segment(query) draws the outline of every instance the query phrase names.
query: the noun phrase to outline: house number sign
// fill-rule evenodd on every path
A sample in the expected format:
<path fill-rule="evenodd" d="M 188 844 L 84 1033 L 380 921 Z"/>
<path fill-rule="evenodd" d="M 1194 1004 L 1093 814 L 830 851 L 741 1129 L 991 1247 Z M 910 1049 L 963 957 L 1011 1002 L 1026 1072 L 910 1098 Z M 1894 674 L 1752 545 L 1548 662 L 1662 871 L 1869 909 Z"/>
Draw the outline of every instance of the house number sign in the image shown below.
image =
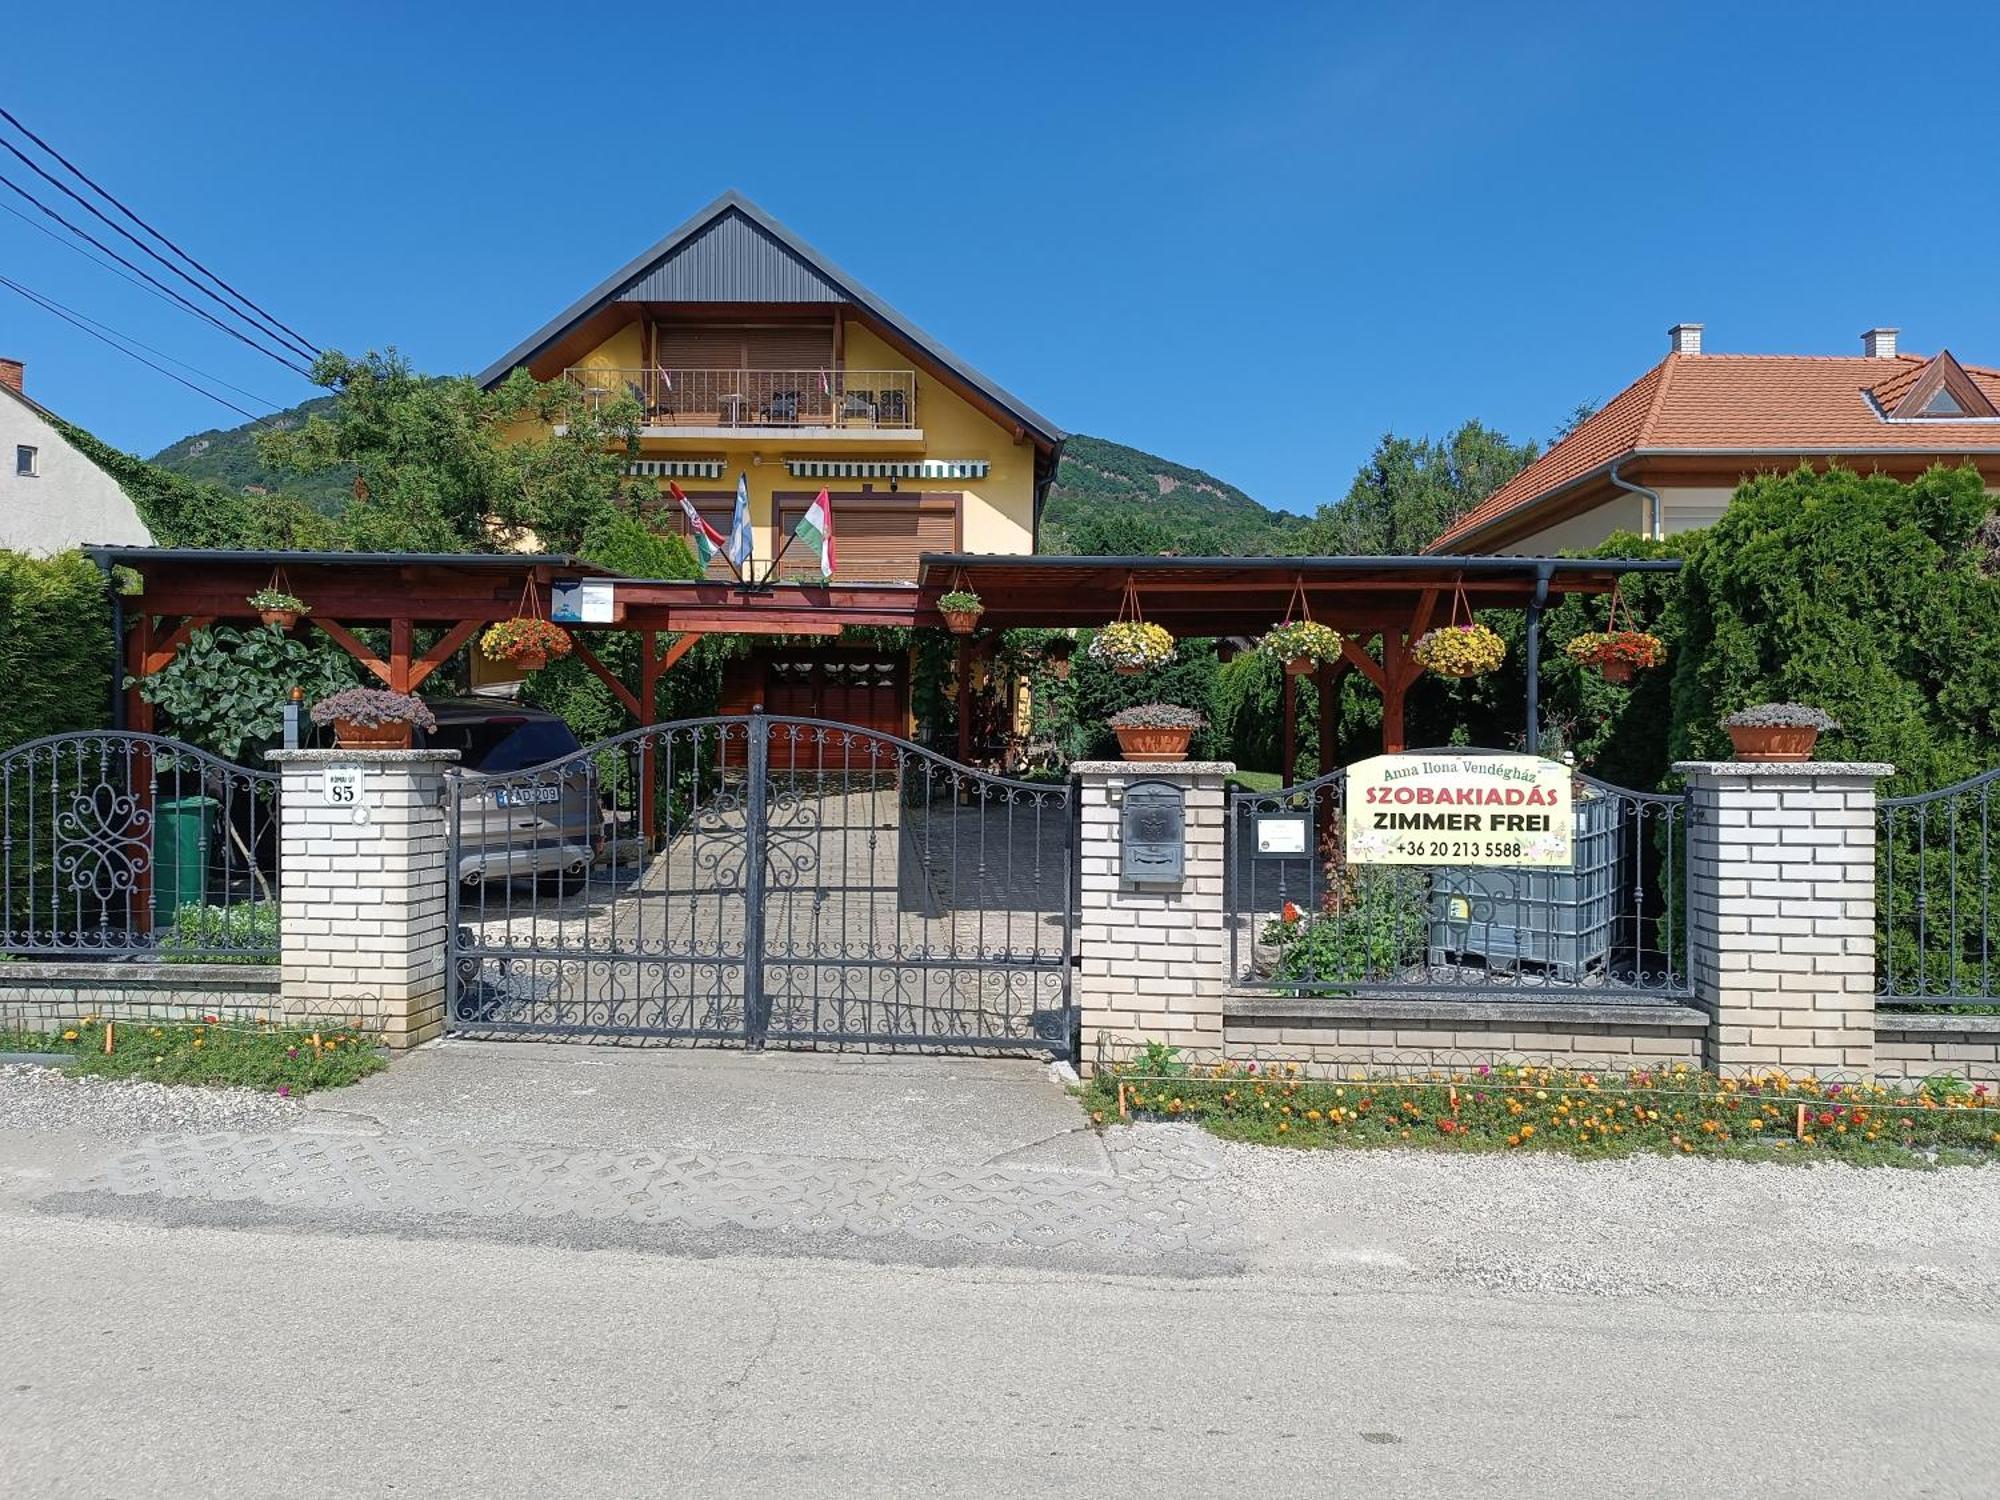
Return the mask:
<path fill-rule="evenodd" d="M 325 805 L 349 812 L 356 823 L 367 822 L 367 815 L 362 768 L 357 766 L 330 766 L 325 769 L 323 783 L 323 798 Z"/>

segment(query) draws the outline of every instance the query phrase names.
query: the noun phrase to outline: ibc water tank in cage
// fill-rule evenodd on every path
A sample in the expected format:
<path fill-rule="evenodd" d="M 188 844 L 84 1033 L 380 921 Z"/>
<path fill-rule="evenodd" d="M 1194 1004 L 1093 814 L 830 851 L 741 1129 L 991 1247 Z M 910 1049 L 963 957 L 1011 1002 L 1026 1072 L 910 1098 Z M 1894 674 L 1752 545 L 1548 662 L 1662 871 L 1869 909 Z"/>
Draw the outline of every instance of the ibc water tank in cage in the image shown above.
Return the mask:
<path fill-rule="evenodd" d="M 1562 982 L 1575 982 L 1608 965 L 1612 941 L 1619 858 L 1618 799 L 1580 787 L 1574 813 L 1573 863 L 1569 869 L 1444 867 L 1432 873 L 1429 946 L 1431 966 L 1477 964 L 1490 970 L 1533 971 Z"/>

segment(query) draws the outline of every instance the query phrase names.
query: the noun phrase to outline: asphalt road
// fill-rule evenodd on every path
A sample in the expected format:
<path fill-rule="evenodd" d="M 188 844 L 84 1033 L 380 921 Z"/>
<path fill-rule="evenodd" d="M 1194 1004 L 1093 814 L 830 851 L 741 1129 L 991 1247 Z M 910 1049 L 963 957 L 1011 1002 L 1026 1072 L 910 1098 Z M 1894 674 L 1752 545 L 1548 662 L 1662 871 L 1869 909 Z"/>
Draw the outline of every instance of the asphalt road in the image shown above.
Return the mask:
<path fill-rule="evenodd" d="M 439 1050 L 307 1108 L 261 1097 L 0 1077 L 0 1497 L 837 1495 L 1734 1496 L 1988 1496 L 2000 1486 L 2000 1176 L 1641 1160 L 1619 1163 L 1221 1148 L 1181 1126 L 1094 1136 L 1040 1069 L 921 1060 L 880 1065 L 506 1049 Z M 322 1198 L 196 1174 L 174 1190 L 125 1195 L 98 1186 L 105 1164 L 161 1139 L 272 1141 L 255 1160 L 371 1148 L 365 1172 L 438 1174 L 439 1155 L 505 1139 L 579 1163 L 568 1201 L 539 1186 L 495 1213 L 423 1214 L 408 1196 Z M 771 1195 L 849 1194 L 773 1226 L 701 1234 L 649 1217 L 626 1223 L 584 1215 L 582 1188 L 619 1152 L 697 1152 L 665 1204 L 718 1176 L 765 1182 Z M 952 1232 L 950 1216 L 990 1201 L 1029 1227 L 1047 1221 L 1033 1183 L 1081 1213 L 1149 1215 L 1160 1192 L 1200 1203 L 1209 1247 L 1194 1257 L 1060 1253 Z M 838 1219 L 873 1202 L 867 1176 L 900 1162 L 957 1195 L 903 1237 L 865 1238 Z"/>
<path fill-rule="evenodd" d="M 1194 1282 L 741 1258 L 694 1260 L 531 1246 L 231 1231 L 15 1216 L 0 1220 L 7 1269 L 0 1351 L 0 1452 L 7 1494 L 97 1496 L 1115 1494 L 1624 1495 L 1990 1495 L 2000 1394 L 1991 1327 L 1942 1317 L 1774 1316 L 1647 1303 L 1371 1293 L 1346 1296 L 1328 1279 L 1214 1278 Z"/>

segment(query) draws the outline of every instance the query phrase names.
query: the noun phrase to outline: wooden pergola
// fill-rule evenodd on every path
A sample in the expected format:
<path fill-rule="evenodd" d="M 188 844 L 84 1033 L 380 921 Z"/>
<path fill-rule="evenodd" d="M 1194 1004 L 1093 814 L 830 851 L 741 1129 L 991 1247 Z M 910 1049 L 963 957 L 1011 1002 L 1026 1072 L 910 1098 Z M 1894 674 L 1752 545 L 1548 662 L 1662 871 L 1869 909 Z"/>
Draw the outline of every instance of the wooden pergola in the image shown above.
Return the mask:
<path fill-rule="evenodd" d="M 634 580 L 566 555 L 239 552 L 108 547 L 91 553 L 102 568 L 130 568 L 143 580 L 137 596 L 116 596 L 124 674 L 137 679 L 165 668 L 197 629 L 257 618 L 247 598 L 275 581 L 313 606 L 297 629 L 323 632 L 389 689 L 412 693 L 488 624 L 517 615 L 528 598 L 546 617 L 557 580 L 609 579 L 613 601 L 609 619 L 569 624 L 578 656 L 641 725 L 652 724 L 658 679 L 704 634 L 836 637 L 847 626 L 943 626 L 935 601 L 946 590 L 969 587 L 984 601 L 981 636 L 959 638 L 960 759 L 970 759 L 970 668 L 977 653 L 992 650 L 991 632 L 1015 627 L 1101 627 L 1130 599 L 1177 637 L 1255 638 L 1283 618 L 1302 597 L 1313 618 L 1343 633 L 1343 660 L 1318 669 L 1322 762 L 1333 752 L 1335 686 L 1346 671 L 1359 672 L 1382 693 L 1384 750 L 1405 749 L 1404 701 L 1421 670 L 1410 651 L 1415 640 L 1449 615 L 1459 593 L 1473 609 L 1520 608 L 1528 615 L 1526 741 L 1536 741 L 1540 614 L 1561 595 L 1609 593 L 1621 574 L 1678 570 L 1678 561 L 1479 557 L 1119 558 L 1027 555 L 926 554 L 916 584 Z M 605 629 L 634 631 L 640 639 L 640 681 L 625 684 L 590 650 L 587 635 Z M 151 730 L 152 708 L 129 688 L 118 703 L 123 726 Z M 1287 676 L 1284 697 L 1285 764 L 1292 764 L 1297 732 L 1296 679 Z M 378 654 L 356 632 L 386 630 L 388 649 Z M 432 630 L 436 640 L 419 650 L 417 633 Z"/>

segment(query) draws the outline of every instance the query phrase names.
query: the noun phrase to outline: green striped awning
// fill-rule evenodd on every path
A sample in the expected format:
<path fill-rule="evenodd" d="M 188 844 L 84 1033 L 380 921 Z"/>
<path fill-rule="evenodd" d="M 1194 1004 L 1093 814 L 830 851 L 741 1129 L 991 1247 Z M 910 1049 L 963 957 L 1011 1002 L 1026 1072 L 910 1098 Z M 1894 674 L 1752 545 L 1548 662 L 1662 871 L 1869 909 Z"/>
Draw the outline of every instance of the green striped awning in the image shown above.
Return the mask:
<path fill-rule="evenodd" d="M 787 468 L 792 478 L 819 478 L 961 480 L 987 478 L 991 461 L 980 459 L 862 460 L 815 459 L 786 459 Z"/>
<path fill-rule="evenodd" d="M 724 467 L 724 459 L 675 459 L 671 460 L 643 460 L 630 463 L 627 467 L 627 474 L 635 477 L 684 478 L 715 480 L 722 478 Z"/>

